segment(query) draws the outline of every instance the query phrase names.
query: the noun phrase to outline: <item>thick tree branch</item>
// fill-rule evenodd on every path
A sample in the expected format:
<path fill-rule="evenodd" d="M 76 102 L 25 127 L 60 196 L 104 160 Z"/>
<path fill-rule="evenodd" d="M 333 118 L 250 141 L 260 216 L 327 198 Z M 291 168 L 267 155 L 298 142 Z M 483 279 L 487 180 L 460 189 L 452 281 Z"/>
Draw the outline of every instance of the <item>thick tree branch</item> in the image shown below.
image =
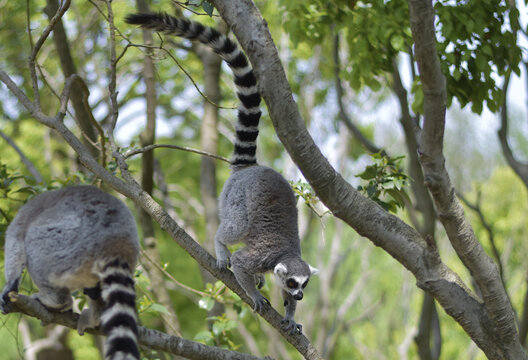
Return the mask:
<path fill-rule="evenodd" d="M 430 0 L 409 0 L 411 30 L 415 43 L 415 54 L 418 65 L 424 93 L 424 124 L 420 139 L 420 160 L 424 169 L 425 181 L 433 196 L 439 217 L 456 252 L 475 280 L 482 294 L 485 306 L 494 326 L 495 337 L 493 355 L 487 353 L 489 358 L 509 358 L 516 359 L 527 358 L 527 354 L 518 341 L 515 317 L 495 264 L 485 252 L 464 215 L 463 209 L 456 196 L 445 166 L 445 159 L 443 155 L 443 144 L 446 104 L 446 90 L 445 79 L 441 71 L 436 46 L 436 38 L 434 24 L 434 11 Z M 489 345 L 477 344 L 486 352 Z"/>
<path fill-rule="evenodd" d="M 505 78 L 503 86 L 503 96 L 504 98 L 500 114 L 501 126 L 498 132 L 498 136 L 502 151 L 507 163 L 519 177 L 526 187 L 528 188 L 528 163 L 523 163 L 516 159 L 510 146 L 508 140 L 508 113 L 507 98 L 511 72 L 508 72 Z"/>
<path fill-rule="evenodd" d="M 159 350 L 181 356 L 189 359 L 204 360 L 232 360 L 236 359 L 245 360 L 254 360 L 263 359 L 254 356 L 238 352 L 208 346 L 176 336 L 171 336 L 155 330 L 139 326 L 139 336 L 138 343 L 151 349 Z M 13 303 L 13 312 L 19 312 L 40 319 L 43 324 L 59 324 L 72 329 L 77 329 L 78 314 L 70 312 L 60 313 L 48 311 L 42 304 L 33 298 L 12 292 L 9 295 Z M 94 329 L 86 329 L 86 332 L 97 335 L 103 335 L 103 332 L 98 328 Z"/>

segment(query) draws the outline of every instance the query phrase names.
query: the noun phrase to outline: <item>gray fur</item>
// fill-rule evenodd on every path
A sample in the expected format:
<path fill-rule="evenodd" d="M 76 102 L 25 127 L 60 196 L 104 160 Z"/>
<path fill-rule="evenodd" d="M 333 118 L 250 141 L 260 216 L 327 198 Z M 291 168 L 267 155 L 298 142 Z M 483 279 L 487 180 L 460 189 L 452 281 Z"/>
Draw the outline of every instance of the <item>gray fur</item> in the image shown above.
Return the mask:
<path fill-rule="evenodd" d="M 300 333 L 302 329 L 293 319 L 297 301 L 302 298 L 302 289 L 289 289 L 285 282 L 292 277 L 308 278 L 317 271 L 302 260 L 298 230 L 296 200 L 290 185 L 280 174 L 268 167 L 254 165 L 247 167 L 235 167 L 231 176 L 225 184 L 219 200 L 220 212 L 220 225 L 215 237 L 215 248 L 218 266 L 225 269 L 230 263 L 237 280 L 254 302 L 254 311 L 259 311 L 269 301 L 260 294 L 255 285 L 260 285 L 263 273 L 276 270 L 277 266 L 284 271 L 275 271 L 277 282 L 281 286 L 286 308 L 286 314 L 283 322 L 285 330 Z M 242 242 L 247 245 L 231 255 L 227 246 Z M 298 299 L 293 298 L 292 291 L 296 292 Z"/>
<path fill-rule="evenodd" d="M 99 288 L 100 277 L 105 265 L 116 259 L 127 264 L 132 271 L 136 265 L 139 249 L 137 231 L 134 219 L 128 208 L 116 198 L 92 186 L 74 186 L 41 194 L 32 199 L 20 209 L 17 215 L 7 229 L 5 248 L 5 269 L 6 285 L 0 295 L 0 308 L 5 313 L 9 312 L 10 304 L 7 294 L 11 291 L 17 291 L 22 271 L 26 267 L 39 292 L 33 296 L 50 310 L 63 311 L 71 309 L 72 304 L 71 291 L 83 289 Z M 90 308 L 83 311 L 78 324 L 79 333 L 98 324 L 103 305 L 100 299 L 89 298 Z"/>

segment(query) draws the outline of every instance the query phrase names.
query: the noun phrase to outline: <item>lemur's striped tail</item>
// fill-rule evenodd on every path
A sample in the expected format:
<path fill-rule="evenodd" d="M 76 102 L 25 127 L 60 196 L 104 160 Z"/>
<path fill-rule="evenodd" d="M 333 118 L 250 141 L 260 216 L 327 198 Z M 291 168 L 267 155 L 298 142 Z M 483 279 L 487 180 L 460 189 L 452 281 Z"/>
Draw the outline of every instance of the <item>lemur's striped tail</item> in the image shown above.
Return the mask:
<path fill-rule="evenodd" d="M 256 141 L 258 134 L 258 125 L 261 114 L 260 107 L 261 97 L 258 91 L 256 79 L 245 55 L 234 42 L 213 28 L 206 27 L 197 22 L 171 16 L 165 13 L 133 14 L 127 16 L 125 21 L 130 24 L 140 25 L 142 27 L 191 40 L 196 40 L 209 46 L 225 60 L 234 74 L 234 80 L 237 90 L 237 94 L 241 103 L 238 108 L 238 121 L 236 127 L 236 137 L 233 155 L 231 162 L 232 166 L 256 165 Z"/>
<path fill-rule="evenodd" d="M 101 315 L 101 325 L 104 332 L 107 337 L 105 348 L 105 360 L 136 360 L 140 358 L 137 342 L 138 333 L 137 318 L 135 307 L 135 296 L 134 283 L 132 271 L 128 264 L 118 259 L 114 259 L 106 264 L 101 272 L 101 296 L 104 303 L 104 309 Z"/>

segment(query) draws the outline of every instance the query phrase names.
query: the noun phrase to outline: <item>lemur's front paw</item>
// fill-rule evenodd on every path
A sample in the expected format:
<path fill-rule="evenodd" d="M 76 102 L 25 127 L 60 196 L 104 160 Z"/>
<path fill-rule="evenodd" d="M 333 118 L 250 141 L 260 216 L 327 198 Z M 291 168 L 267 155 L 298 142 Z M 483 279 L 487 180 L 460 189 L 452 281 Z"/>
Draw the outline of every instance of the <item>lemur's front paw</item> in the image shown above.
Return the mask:
<path fill-rule="evenodd" d="M 227 259 L 217 259 L 217 267 L 221 269 L 225 269 L 229 267 L 231 267 L 231 263 L 229 258 L 225 258 Z"/>
<path fill-rule="evenodd" d="M 0 309 L 3 314 L 7 314 L 12 311 L 12 303 L 9 297 L 9 291 L 5 291 L 0 294 Z"/>
<path fill-rule="evenodd" d="M 271 305 L 268 299 L 261 295 L 258 295 L 260 296 L 254 299 L 253 298 L 254 306 L 254 312 L 260 312 L 267 303 L 268 306 L 272 306 Z"/>
<path fill-rule="evenodd" d="M 286 318 L 286 317 L 281 320 L 281 325 L 284 330 L 284 331 L 288 332 L 292 335 L 297 334 L 302 334 L 302 325 L 297 323 L 291 318 Z"/>
<path fill-rule="evenodd" d="M 4 287 L 1 293 L 0 294 L 0 309 L 4 315 L 12 311 L 12 302 L 9 296 L 10 291 L 11 292 L 15 292 L 15 294 L 18 290 L 18 283 L 19 279 L 16 279 L 16 280 L 8 282 Z"/>

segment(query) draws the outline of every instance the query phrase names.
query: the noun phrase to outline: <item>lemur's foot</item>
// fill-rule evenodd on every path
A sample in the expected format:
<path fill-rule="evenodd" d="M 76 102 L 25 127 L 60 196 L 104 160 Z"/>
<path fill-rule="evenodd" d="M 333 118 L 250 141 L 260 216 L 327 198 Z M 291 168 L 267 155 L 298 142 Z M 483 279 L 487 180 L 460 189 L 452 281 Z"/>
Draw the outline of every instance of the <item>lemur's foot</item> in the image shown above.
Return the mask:
<path fill-rule="evenodd" d="M 253 299 L 254 305 L 254 312 L 260 312 L 267 303 L 268 306 L 272 306 L 271 305 L 268 299 L 261 295 L 259 295 L 259 297 Z"/>
<path fill-rule="evenodd" d="M 92 308 L 83 309 L 79 317 L 77 325 L 77 331 L 79 335 L 83 335 L 86 329 L 89 328 L 95 328 L 100 323 L 94 317 L 94 312 Z"/>
<path fill-rule="evenodd" d="M 0 309 L 3 314 L 7 314 L 11 312 L 12 310 L 12 302 L 9 296 L 9 291 L 6 292 L 2 292 L 2 294 L 0 294 Z"/>
<path fill-rule="evenodd" d="M 58 312 L 62 313 L 67 312 L 73 312 L 72 307 L 73 303 L 71 297 L 67 298 L 67 301 L 63 302 L 57 302 L 43 294 L 39 292 L 34 294 L 29 297 L 37 301 L 47 310 L 51 312 Z"/>
<path fill-rule="evenodd" d="M 302 334 L 302 325 L 295 322 L 293 319 L 284 317 L 281 321 L 281 325 L 284 331 L 288 332 L 292 335 L 297 334 Z"/>
<path fill-rule="evenodd" d="M 231 267 L 231 263 L 229 258 L 225 258 L 227 259 L 217 259 L 217 267 L 221 269 L 225 269 L 229 267 Z"/>
<path fill-rule="evenodd" d="M 12 311 L 12 302 L 9 295 L 10 292 L 15 292 L 15 294 L 18 290 L 18 285 L 19 279 L 10 282 L 5 285 L 1 293 L 0 294 L 0 309 L 4 315 Z"/>

